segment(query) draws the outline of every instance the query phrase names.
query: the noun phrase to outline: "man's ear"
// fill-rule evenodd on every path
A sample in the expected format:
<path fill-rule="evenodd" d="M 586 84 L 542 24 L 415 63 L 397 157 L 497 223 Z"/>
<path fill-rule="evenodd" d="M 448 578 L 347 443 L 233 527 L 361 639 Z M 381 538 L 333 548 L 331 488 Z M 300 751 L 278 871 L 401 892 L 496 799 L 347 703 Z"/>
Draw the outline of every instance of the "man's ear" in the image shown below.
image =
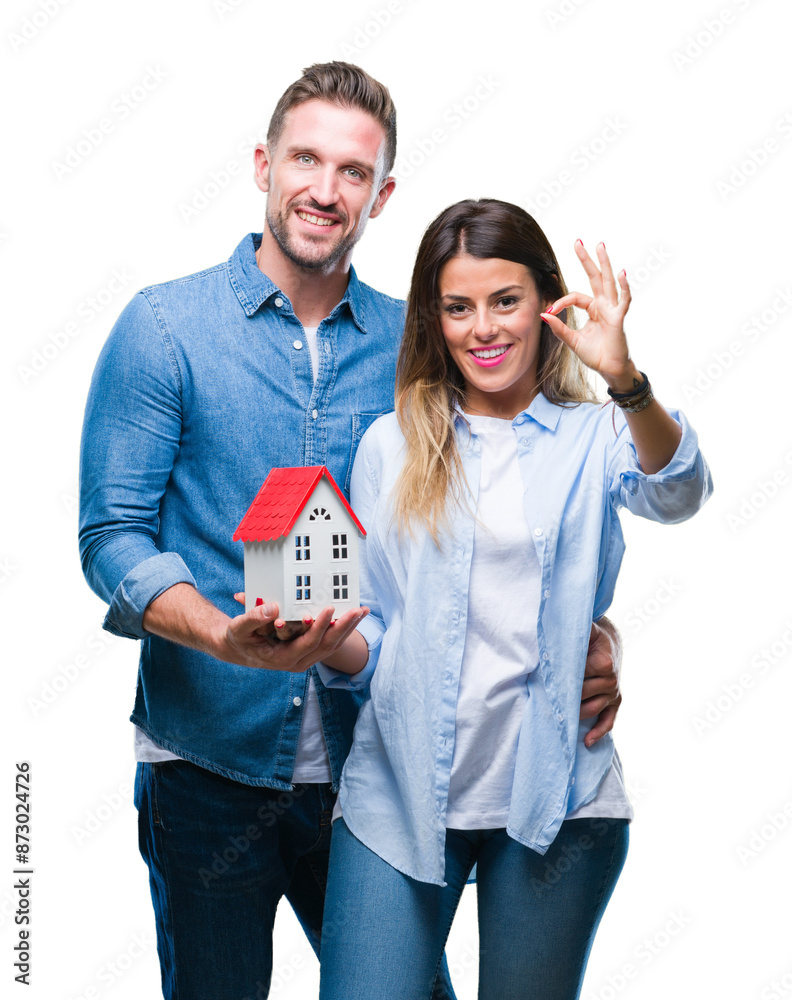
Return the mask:
<path fill-rule="evenodd" d="M 388 176 L 383 182 L 376 197 L 373 208 L 369 214 L 370 219 L 376 218 L 382 211 L 394 190 L 396 185 L 396 178 L 392 176 Z"/>
<path fill-rule="evenodd" d="M 269 189 L 269 172 L 271 165 L 271 159 L 268 145 L 260 143 L 256 145 L 254 152 L 254 179 L 257 186 L 262 192 L 267 193 Z"/>

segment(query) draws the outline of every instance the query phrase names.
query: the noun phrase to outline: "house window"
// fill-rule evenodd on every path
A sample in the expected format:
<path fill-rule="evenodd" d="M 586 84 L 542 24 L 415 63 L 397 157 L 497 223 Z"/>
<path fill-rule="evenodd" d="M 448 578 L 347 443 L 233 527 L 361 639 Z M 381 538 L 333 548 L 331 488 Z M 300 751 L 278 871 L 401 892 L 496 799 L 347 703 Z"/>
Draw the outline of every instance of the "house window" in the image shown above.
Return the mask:
<path fill-rule="evenodd" d="M 296 601 L 311 601 L 311 579 L 310 575 L 296 575 L 295 598 Z"/>
<path fill-rule="evenodd" d="M 331 520 L 330 512 L 323 507 L 318 507 L 313 509 L 309 517 L 309 520 L 325 520 L 327 521 Z"/>
<path fill-rule="evenodd" d="M 305 536 L 295 535 L 295 555 L 297 561 L 306 561 L 310 560 L 310 536 Z"/>
<path fill-rule="evenodd" d="M 348 574 L 333 574 L 333 600 L 348 600 Z"/>
<path fill-rule="evenodd" d="M 348 559 L 348 542 L 346 533 L 332 534 L 332 558 L 336 560 L 340 559 L 344 560 Z"/>

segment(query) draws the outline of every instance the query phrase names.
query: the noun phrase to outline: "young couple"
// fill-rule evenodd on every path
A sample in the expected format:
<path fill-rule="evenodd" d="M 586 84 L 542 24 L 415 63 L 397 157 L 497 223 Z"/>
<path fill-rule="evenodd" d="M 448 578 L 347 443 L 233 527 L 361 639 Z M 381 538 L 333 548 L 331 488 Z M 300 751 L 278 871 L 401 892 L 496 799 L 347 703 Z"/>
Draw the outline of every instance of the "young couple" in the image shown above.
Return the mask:
<path fill-rule="evenodd" d="M 380 214 L 394 189 L 395 115 L 387 90 L 353 65 L 334 63 L 312 67 L 281 97 L 256 158 L 256 182 L 268 197 L 265 231 L 245 238 L 227 263 L 178 281 L 143 289 L 124 310 L 99 359 L 87 406 L 81 462 L 81 552 L 88 581 L 110 603 L 105 628 L 143 641 L 135 710 L 140 847 L 149 868 L 165 997 L 186 1000 L 266 998 L 272 966 L 272 928 L 278 900 L 286 894 L 321 959 L 324 999 L 453 997 L 442 951 L 463 886 L 477 865 L 482 997 L 576 998 L 593 937 L 624 861 L 630 808 L 609 731 L 619 702 L 607 635 L 595 626 L 610 603 L 623 549 L 618 507 L 664 522 L 682 521 L 702 505 L 712 486 L 693 431 L 680 414 L 663 410 L 629 355 L 622 325 L 630 297 L 625 274 L 614 277 L 604 245 L 592 256 L 574 244 L 593 294 L 568 293 L 548 241 L 534 221 L 516 206 L 490 200 L 451 205 L 428 227 L 418 253 L 407 308 L 359 282 L 349 261 L 367 220 Z M 236 524 L 271 467 L 327 464 L 368 531 L 361 561 L 363 607 L 334 620 L 328 607 L 298 637 L 279 642 L 276 605 L 235 616 L 231 592 L 241 589 L 241 551 L 230 541 Z M 615 400 L 612 409 L 594 403 L 584 369 L 599 371 Z M 572 305 L 589 314 L 584 327 L 574 328 Z"/>

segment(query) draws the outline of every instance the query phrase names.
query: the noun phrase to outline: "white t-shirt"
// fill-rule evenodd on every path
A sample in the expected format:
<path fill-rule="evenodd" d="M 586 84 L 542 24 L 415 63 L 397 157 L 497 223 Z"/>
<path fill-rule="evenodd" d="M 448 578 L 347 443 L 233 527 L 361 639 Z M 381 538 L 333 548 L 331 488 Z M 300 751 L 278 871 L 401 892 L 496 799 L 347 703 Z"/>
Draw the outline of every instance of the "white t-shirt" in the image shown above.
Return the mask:
<path fill-rule="evenodd" d="M 329 759 L 321 723 L 321 715 L 313 678 L 310 676 L 303 708 L 302 720 L 292 779 L 293 783 L 323 783 L 332 781 Z M 173 754 L 157 745 L 139 728 L 135 726 L 135 757 L 136 761 L 155 762 L 182 759 L 177 755 Z M 319 363 L 317 337 L 317 327 L 310 328 L 306 327 L 305 332 L 311 359 L 313 376 L 315 382 Z"/>
<path fill-rule="evenodd" d="M 518 463 L 516 436 L 510 420 L 474 415 L 467 415 L 481 445 L 481 472 L 469 591 L 467 629 L 457 700 L 456 731 L 446 821 L 448 829 L 496 829 L 507 826 L 517 744 L 526 703 L 530 695 L 530 676 L 538 664 L 536 622 L 538 617 L 541 570 L 522 507 L 523 486 Z M 633 819 L 617 754 L 594 799 L 566 818 L 602 817 Z"/>

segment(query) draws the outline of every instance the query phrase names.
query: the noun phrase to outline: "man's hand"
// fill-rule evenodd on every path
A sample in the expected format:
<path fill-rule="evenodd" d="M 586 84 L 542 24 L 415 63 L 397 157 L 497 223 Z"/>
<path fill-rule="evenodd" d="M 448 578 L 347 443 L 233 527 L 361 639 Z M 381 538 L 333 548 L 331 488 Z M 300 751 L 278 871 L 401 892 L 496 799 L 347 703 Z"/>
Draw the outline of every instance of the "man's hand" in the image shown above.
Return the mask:
<path fill-rule="evenodd" d="M 368 613 L 368 608 L 352 609 L 335 620 L 333 607 L 324 608 L 315 619 L 305 619 L 300 634 L 284 642 L 280 632 L 285 626 L 276 603 L 259 605 L 246 613 L 230 619 L 219 637 L 219 646 L 224 655 L 217 657 L 225 661 L 252 667 L 297 672 L 306 670 L 318 661 L 324 661 L 340 648 L 359 623 Z M 359 669 L 365 665 L 365 658 Z"/>
<path fill-rule="evenodd" d="M 603 618 L 592 624 L 582 692 L 580 715 L 581 721 L 598 715 L 598 721 L 585 736 L 585 744 L 589 749 L 604 735 L 612 729 L 622 698 L 619 688 L 619 677 L 622 650 L 620 634 L 609 619 Z"/>
<path fill-rule="evenodd" d="M 222 661 L 243 666 L 301 672 L 318 662 L 331 658 L 331 666 L 351 674 L 361 671 L 369 654 L 363 636 L 349 644 L 349 649 L 341 653 L 340 648 L 368 612 L 368 608 L 353 609 L 334 621 L 332 607 L 325 608 L 309 626 L 307 618 L 304 633 L 286 642 L 277 639 L 279 618 L 278 604 L 263 604 L 244 614 L 231 618 L 204 597 L 191 584 L 179 583 L 166 590 L 149 604 L 143 616 L 144 630 L 163 638 L 207 653 Z"/>

